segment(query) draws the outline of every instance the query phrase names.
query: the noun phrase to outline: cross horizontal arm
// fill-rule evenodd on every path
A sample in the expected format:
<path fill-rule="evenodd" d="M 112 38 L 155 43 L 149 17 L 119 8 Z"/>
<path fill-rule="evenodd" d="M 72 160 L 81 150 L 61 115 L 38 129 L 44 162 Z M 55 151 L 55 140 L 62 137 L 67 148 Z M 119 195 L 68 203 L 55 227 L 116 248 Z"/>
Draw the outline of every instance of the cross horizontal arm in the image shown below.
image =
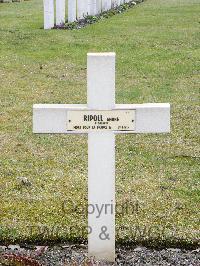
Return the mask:
<path fill-rule="evenodd" d="M 165 133 L 170 132 L 170 104 L 166 103 L 159 103 L 151 104 L 116 104 L 114 110 L 135 110 L 135 131 L 114 131 L 115 134 L 122 133 Z M 35 104 L 33 107 L 33 133 L 63 133 L 67 134 L 78 133 L 86 133 L 84 132 L 75 132 L 67 130 L 68 116 L 68 112 L 74 110 L 90 110 L 87 105 L 77 104 Z"/>

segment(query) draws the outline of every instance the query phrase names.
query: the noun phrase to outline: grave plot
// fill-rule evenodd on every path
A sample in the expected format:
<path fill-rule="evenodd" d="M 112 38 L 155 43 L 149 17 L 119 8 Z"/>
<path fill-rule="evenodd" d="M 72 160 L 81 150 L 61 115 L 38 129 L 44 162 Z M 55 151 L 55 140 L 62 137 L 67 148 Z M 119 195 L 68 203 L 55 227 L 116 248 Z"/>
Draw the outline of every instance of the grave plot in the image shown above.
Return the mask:
<path fill-rule="evenodd" d="M 79 134 L 88 133 L 88 232 L 88 249 L 89 255 L 97 258 L 95 259 L 115 262 L 115 134 L 144 133 L 166 133 L 170 132 L 170 105 L 162 103 L 158 104 L 125 105 L 115 105 L 115 53 L 89 53 L 87 58 L 87 74 L 88 106 L 68 105 L 34 105 L 33 110 L 33 133 L 77 133 Z"/>

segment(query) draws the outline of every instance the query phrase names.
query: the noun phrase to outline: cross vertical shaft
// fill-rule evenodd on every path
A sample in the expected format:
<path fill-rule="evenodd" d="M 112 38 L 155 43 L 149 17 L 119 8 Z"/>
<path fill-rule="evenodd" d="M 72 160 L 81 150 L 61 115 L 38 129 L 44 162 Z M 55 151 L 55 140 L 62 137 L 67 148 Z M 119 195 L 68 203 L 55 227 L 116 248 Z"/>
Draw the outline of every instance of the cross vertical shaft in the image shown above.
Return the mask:
<path fill-rule="evenodd" d="M 165 133 L 170 132 L 170 104 L 166 103 L 148 104 L 115 104 L 115 53 L 88 53 L 87 72 L 88 106 L 80 104 L 79 105 L 63 104 L 37 104 L 33 106 L 33 133 L 66 134 L 76 134 L 88 133 L 88 201 L 89 205 L 88 212 L 88 223 L 89 227 L 88 242 L 88 250 L 89 256 L 93 256 L 100 260 L 106 260 L 112 262 L 115 260 L 115 134 L 152 133 Z M 53 10 L 48 5 L 46 11 Z"/>
<path fill-rule="evenodd" d="M 115 260 L 115 134 L 112 132 L 91 132 L 88 136 L 88 201 L 89 207 L 88 224 L 92 231 L 88 236 L 88 248 L 89 256 L 93 256 L 98 259 L 113 261 Z M 92 54 L 88 54 L 87 70 L 88 92 L 88 108 L 98 110 L 112 110 L 115 106 L 115 53 L 104 53 Z M 97 208 L 101 210 L 101 213 L 97 212 Z"/>

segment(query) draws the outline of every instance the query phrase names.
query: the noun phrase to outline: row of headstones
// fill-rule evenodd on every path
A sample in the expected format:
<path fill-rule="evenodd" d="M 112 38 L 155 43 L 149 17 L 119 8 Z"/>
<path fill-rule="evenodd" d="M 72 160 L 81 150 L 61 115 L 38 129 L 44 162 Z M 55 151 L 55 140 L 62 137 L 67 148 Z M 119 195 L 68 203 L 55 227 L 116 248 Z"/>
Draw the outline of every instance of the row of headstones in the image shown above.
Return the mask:
<path fill-rule="evenodd" d="M 122 4 L 130 2 L 132 0 L 68 0 L 68 22 L 73 22 L 77 20 L 83 19 L 86 16 L 90 15 L 92 16 L 100 14 L 102 12 L 107 11 L 112 8 L 114 8 Z M 44 2 L 44 29 L 50 29 L 54 27 L 54 0 L 43 0 Z M 56 0 L 56 25 L 59 26 L 64 24 L 66 20 L 65 15 L 65 0 Z"/>

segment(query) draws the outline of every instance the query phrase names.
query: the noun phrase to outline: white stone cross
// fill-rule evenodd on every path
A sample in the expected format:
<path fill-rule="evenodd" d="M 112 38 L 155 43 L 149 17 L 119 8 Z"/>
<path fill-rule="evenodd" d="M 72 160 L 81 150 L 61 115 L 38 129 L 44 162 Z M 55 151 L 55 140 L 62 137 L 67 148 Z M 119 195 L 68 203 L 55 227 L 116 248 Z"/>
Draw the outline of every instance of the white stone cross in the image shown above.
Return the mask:
<path fill-rule="evenodd" d="M 170 106 L 168 103 L 148 104 L 115 104 L 115 53 L 89 53 L 87 56 L 87 80 L 88 100 L 87 105 L 77 104 L 37 104 L 33 106 L 33 133 L 64 133 L 68 134 L 77 133 L 88 133 L 88 225 L 90 231 L 88 235 L 88 250 L 89 256 L 93 256 L 99 259 L 111 261 L 115 261 L 115 134 L 126 133 L 164 133 L 170 131 Z M 102 210 L 100 216 L 98 210 Z"/>

